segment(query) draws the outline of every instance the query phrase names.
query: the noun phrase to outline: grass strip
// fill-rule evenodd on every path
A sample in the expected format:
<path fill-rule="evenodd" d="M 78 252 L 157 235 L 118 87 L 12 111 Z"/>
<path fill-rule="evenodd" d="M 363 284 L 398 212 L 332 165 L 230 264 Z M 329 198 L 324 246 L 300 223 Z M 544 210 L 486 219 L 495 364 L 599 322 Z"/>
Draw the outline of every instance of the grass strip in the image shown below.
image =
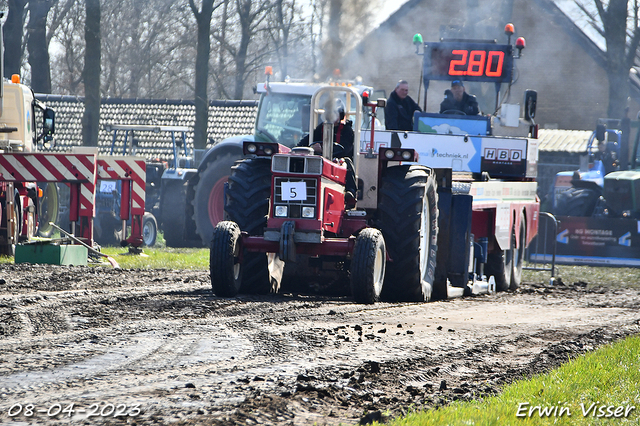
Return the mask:
<path fill-rule="evenodd" d="M 445 407 L 428 411 L 411 413 L 407 417 L 393 421 L 392 426 L 439 425 L 577 425 L 640 424 L 640 337 L 634 336 L 573 359 L 556 370 L 525 380 L 517 381 L 506 387 L 501 395 L 471 402 L 455 402 Z"/>

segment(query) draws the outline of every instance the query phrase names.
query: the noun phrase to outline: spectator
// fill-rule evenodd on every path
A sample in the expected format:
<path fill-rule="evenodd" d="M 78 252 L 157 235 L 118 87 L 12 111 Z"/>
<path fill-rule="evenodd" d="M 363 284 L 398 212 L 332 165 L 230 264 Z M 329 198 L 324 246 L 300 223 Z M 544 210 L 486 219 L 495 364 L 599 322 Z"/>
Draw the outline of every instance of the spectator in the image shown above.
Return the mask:
<path fill-rule="evenodd" d="M 387 101 L 385 109 L 385 122 L 387 130 L 396 130 L 413 131 L 413 116 L 415 111 L 423 111 L 420 107 L 408 94 L 408 82 L 404 80 L 400 80 L 395 89 L 391 94 Z"/>
<path fill-rule="evenodd" d="M 479 111 L 477 99 L 474 95 L 470 95 L 466 93 L 465 88 L 462 81 L 458 80 L 454 80 L 451 84 L 451 90 L 447 89 L 445 92 L 445 97 L 440 106 L 440 113 L 454 113 L 468 115 L 478 115 Z"/>

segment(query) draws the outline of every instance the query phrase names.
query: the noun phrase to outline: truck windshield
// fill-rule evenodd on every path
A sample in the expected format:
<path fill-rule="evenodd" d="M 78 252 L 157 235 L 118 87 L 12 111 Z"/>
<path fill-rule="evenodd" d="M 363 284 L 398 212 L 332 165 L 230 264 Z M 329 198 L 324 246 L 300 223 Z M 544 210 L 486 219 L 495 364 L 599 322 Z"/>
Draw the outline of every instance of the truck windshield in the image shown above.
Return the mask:
<path fill-rule="evenodd" d="M 264 93 L 261 100 L 256 128 L 256 132 L 259 137 L 291 147 L 295 146 L 304 134 L 308 133 L 310 102 L 310 96 L 301 95 Z"/>

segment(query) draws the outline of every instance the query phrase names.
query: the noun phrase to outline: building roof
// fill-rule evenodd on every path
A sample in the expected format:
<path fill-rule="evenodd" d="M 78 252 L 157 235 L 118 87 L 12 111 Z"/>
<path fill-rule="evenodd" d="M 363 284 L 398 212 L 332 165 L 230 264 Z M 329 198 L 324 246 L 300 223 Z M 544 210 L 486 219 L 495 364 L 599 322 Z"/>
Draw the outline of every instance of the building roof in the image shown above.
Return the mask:
<path fill-rule="evenodd" d="M 540 129 L 538 135 L 538 149 L 542 152 L 561 152 L 581 154 L 586 152 L 589 139 L 593 133 L 592 131 L 578 130 Z"/>
<path fill-rule="evenodd" d="M 192 100 L 106 98 L 101 100 L 99 140 L 99 153 L 104 154 L 110 153 L 113 140 L 113 132 L 109 131 L 109 125 L 143 125 L 166 126 L 185 126 L 192 129 L 195 121 L 195 106 Z M 209 102 L 208 137 L 207 148 L 228 137 L 253 133 L 258 101 L 251 100 L 235 101 L 214 101 Z M 49 150 L 56 152 L 69 152 L 73 146 L 82 146 L 82 117 L 84 110 L 84 99 L 81 97 L 37 94 L 37 98 L 56 111 L 55 147 Z M 138 144 L 137 154 L 150 159 L 155 158 L 166 160 L 172 160 L 172 141 L 170 132 L 135 131 L 133 136 Z M 121 154 L 124 146 L 125 131 L 117 131 L 114 153 Z M 186 132 L 186 144 L 189 149 L 193 149 L 193 130 Z M 131 147 L 131 136 L 129 132 L 127 143 Z M 181 138 L 181 134 L 175 134 L 176 138 Z"/>

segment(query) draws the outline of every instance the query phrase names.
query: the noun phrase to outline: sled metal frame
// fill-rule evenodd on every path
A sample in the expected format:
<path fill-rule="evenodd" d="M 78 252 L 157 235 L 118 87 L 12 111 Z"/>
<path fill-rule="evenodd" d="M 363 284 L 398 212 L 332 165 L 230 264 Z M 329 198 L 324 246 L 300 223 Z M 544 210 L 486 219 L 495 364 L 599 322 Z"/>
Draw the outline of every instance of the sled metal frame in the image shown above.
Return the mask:
<path fill-rule="evenodd" d="M 542 236 L 542 250 L 540 250 L 541 236 L 541 232 L 538 232 L 535 240 L 534 247 L 529 246 L 529 250 L 534 249 L 535 256 L 534 260 L 528 260 L 530 266 L 524 266 L 523 269 L 537 271 L 548 271 L 551 273 L 550 280 L 550 284 L 554 284 L 556 278 L 555 274 L 556 252 L 557 239 L 555 238 L 560 223 L 553 214 L 546 212 L 540 212 L 540 221 L 544 223 L 544 227 L 538 226 L 543 229 Z M 553 232 L 554 238 L 550 243 L 548 240 L 548 227 L 553 226 Z M 531 255 L 526 258 L 531 259 Z"/>

